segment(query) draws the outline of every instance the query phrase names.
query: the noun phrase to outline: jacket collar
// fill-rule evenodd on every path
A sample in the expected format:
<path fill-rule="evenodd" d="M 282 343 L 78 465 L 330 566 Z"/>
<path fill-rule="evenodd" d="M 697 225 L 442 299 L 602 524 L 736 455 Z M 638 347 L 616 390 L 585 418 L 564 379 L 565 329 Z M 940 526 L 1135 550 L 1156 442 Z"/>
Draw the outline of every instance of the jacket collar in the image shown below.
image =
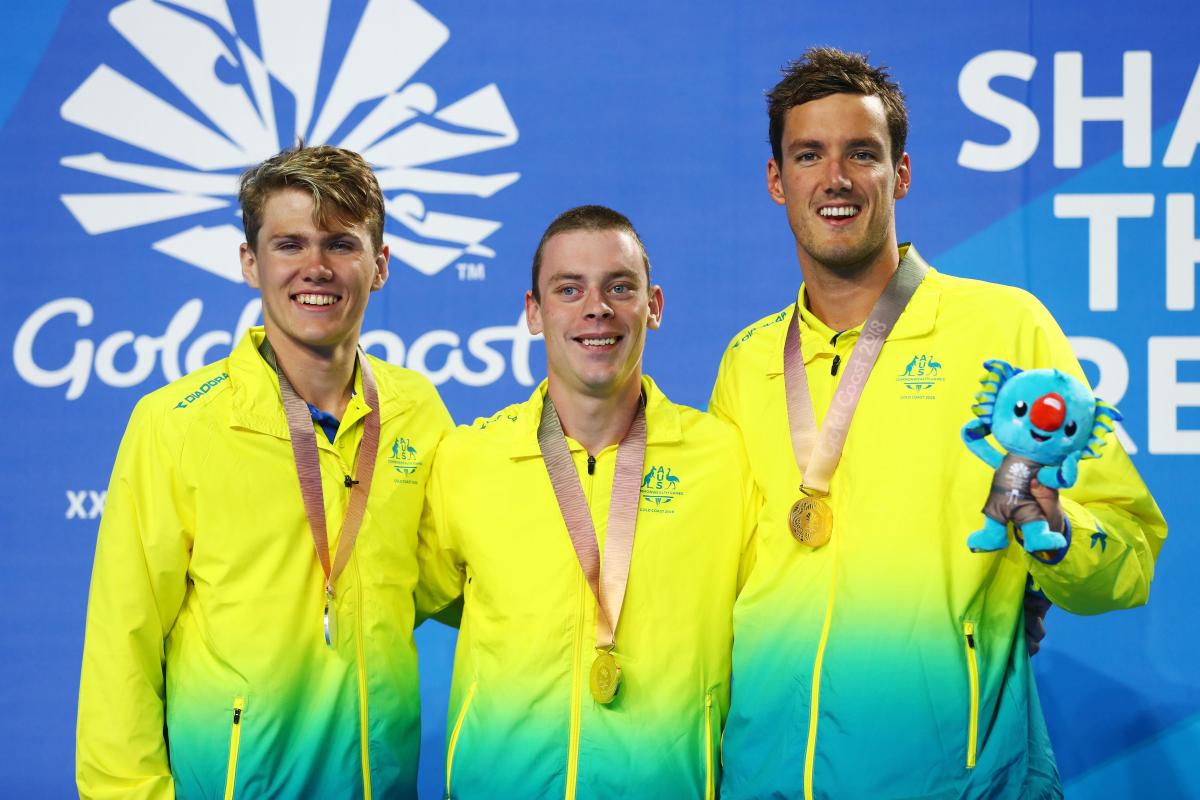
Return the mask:
<path fill-rule="evenodd" d="M 229 356 L 229 374 L 233 390 L 232 401 L 231 426 L 249 429 L 284 439 L 290 439 L 289 431 L 276 372 L 259 351 L 266 335 L 262 326 L 250 327 Z M 401 395 L 399 387 L 387 370 L 380 369 L 377 360 L 373 364 L 381 408 L 381 423 L 407 410 L 413 403 L 412 399 Z M 367 415 L 368 407 L 363 397 L 361 370 L 355 369 L 354 394 L 341 421 L 342 426 L 353 425 Z M 328 443 L 321 437 L 317 437 L 319 442 Z"/>
<path fill-rule="evenodd" d="M 643 375 L 641 379 L 643 396 L 646 400 L 645 412 L 647 427 L 647 446 L 677 443 L 682 440 L 682 429 L 679 410 L 659 389 L 649 376 Z M 537 437 L 548 382 L 544 379 L 528 400 L 520 406 L 520 412 L 514 426 L 514 436 L 509 456 L 514 459 L 541 457 L 541 452 Z"/>
<path fill-rule="evenodd" d="M 928 272 L 887 338 L 888 342 L 926 335 L 933 329 L 936 319 L 941 293 L 936 271 L 923 259 L 911 243 L 904 243 L 899 246 L 901 261 L 907 260 L 925 266 Z M 802 352 L 807 363 L 821 351 L 832 351 L 830 340 L 834 332 L 812 315 L 805 305 L 805 287 L 802 283 L 797 299 L 801 309 L 800 327 Z M 794 308 L 786 310 L 785 324 L 772 326 L 770 352 L 779 354 L 778 358 L 772 356 L 768 361 L 766 373 L 769 377 L 783 374 L 782 354 L 787 331 L 792 323 Z M 862 325 L 852 330 L 860 331 Z"/>

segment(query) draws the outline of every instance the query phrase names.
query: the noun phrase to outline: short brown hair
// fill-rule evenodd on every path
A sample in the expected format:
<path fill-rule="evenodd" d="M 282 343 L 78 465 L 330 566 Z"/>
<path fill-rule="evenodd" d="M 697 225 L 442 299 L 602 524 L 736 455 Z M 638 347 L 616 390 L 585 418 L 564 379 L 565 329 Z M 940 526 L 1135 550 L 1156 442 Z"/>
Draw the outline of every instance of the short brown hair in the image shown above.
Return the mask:
<path fill-rule="evenodd" d="M 818 47 L 807 50 L 801 58 L 786 65 L 782 71 L 784 77 L 767 93 L 770 143 L 777 166 L 782 164 L 782 140 L 785 116 L 791 108 L 835 94 L 844 93 L 879 97 L 884 107 L 891 144 L 892 165 L 898 165 L 905 151 L 908 126 L 908 116 L 903 93 L 884 66 L 872 67 L 864 55 L 846 52 L 830 47 Z"/>
<path fill-rule="evenodd" d="M 599 205 L 583 205 L 568 210 L 560 214 L 552 221 L 543 234 L 534 255 L 532 265 L 532 294 L 535 300 L 540 302 L 540 292 L 538 284 L 544 250 L 548 241 L 556 235 L 574 231 L 600 232 L 605 231 L 616 231 L 629 234 L 640 251 L 648 283 L 650 272 L 650 263 L 645 246 L 630 220 L 622 214 L 610 208 Z"/>
<path fill-rule="evenodd" d="M 314 221 L 321 229 L 329 229 L 332 222 L 348 225 L 364 224 L 377 252 L 383 247 L 384 200 L 381 189 L 371 168 L 358 153 L 327 145 L 309 147 L 300 142 L 297 146 L 285 150 L 243 173 L 240 180 L 239 197 L 247 243 L 255 250 L 266 204 L 271 194 L 285 188 L 295 187 L 308 191 L 312 196 Z"/>

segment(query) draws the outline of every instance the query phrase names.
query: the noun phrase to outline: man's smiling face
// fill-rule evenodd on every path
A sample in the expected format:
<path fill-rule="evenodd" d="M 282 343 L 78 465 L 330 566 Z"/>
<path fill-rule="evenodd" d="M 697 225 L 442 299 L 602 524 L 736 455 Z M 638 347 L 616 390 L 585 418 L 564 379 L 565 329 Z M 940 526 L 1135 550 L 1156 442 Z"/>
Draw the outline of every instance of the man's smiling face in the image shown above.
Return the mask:
<path fill-rule="evenodd" d="M 383 285 L 388 275 L 388 247 L 376 252 L 364 224 L 327 223 L 332 230 L 319 230 L 314 220 L 312 195 L 300 188 L 287 188 L 271 193 L 264 206 L 255 249 L 244 243 L 241 249 L 242 271 L 248 285 L 261 290 L 264 322 L 268 336 L 277 348 L 293 345 L 325 353 L 357 338 L 369 294 Z"/>
<path fill-rule="evenodd" d="M 892 163 L 887 123 L 883 103 L 875 96 L 840 93 L 789 108 L 784 121 L 782 143 L 782 165 L 772 160 L 768 166 L 768 190 L 774 201 L 785 206 L 801 260 L 840 274 L 853 274 L 871 265 L 880 253 L 896 247 L 894 203 L 908 193 L 910 174 L 907 153 L 898 165 Z"/>
<path fill-rule="evenodd" d="M 550 379 L 567 390 L 591 396 L 613 396 L 639 376 L 646 329 L 659 327 L 663 303 L 661 288 L 650 285 L 639 246 L 627 232 L 616 230 L 575 230 L 557 234 L 545 242 L 538 284 L 540 301 L 527 292 L 526 313 L 531 333 L 544 333 L 547 352 L 547 366 Z"/>

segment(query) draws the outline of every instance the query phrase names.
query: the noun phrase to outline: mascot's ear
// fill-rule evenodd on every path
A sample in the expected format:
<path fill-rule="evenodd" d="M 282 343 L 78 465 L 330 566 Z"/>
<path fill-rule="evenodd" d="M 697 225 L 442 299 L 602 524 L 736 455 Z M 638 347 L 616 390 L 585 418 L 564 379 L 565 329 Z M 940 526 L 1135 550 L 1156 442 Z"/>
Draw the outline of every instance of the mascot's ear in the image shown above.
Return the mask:
<path fill-rule="evenodd" d="M 994 359 L 983 362 L 983 366 L 986 371 L 980 380 L 981 390 L 975 396 L 976 403 L 972 407 L 972 412 L 981 419 L 984 424 L 990 427 L 992 420 L 996 398 L 1000 387 L 1009 379 L 1022 371 L 1002 360 Z"/>
<path fill-rule="evenodd" d="M 1098 458 L 1105 441 L 1104 436 L 1114 430 L 1115 423 L 1123 419 L 1123 417 L 1117 408 L 1097 398 L 1095 402 L 1095 408 L 1093 428 L 1083 455 L 1083 459 Z"/>
<path fill-rule="evenodd" d="M 976 402 L 971 408 L 972 412 L 978 417 L 984 418 L 985 422 L 989 424 L 994 410 L 996 395 L 996 391 L 981 391 L 975 395 Z"/>
<path fill-rule="evenodd" d="M 998 384 L 1002 384 L 1007 380 L 1022 371 L 1005 361 L 998 359 L 992 359 L 984 362 L 983 366 L 985 370 L 995 375 Z"/>

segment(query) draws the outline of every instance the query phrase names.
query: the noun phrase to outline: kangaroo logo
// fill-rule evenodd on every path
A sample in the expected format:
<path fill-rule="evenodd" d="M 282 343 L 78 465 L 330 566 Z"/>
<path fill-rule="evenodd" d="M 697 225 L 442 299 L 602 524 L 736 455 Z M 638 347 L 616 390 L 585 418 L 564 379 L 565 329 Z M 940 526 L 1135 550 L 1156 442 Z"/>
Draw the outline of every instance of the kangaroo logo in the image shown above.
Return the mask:
<path fill-rule="evenodd" d="M 664 465 L 654 465 L 649 468 L 642 481 L 641 496 L 644 501 L 653 505 L 653 507 L 643 507 L 643 510 L 659 513 L 673 513 L 673 511 L 663 508 L 684 495 L 680 488 L 682 482 L 681 478 L 675 474 L 670 466 Z"/>
<path fill-rule="evenodd" d="M 902 393 L 902 399 L 934 399 L 931 390 L 935 389 L 945 379 L 940 375 L 944 365 L 933 356 L 928 354 L 914 354 L 895 380 L 908 392 Z"/>
<path fill-rule="evenodd" d="M 423 464 L 418 458 L 418 452 L 410 439 L 404 436 L 396 436 L 390 448 L 391 456 L 387 459 L 388 463 L 397 475 L 396 483 L 416 484 L 416 480 L 412 478 Z"/>

